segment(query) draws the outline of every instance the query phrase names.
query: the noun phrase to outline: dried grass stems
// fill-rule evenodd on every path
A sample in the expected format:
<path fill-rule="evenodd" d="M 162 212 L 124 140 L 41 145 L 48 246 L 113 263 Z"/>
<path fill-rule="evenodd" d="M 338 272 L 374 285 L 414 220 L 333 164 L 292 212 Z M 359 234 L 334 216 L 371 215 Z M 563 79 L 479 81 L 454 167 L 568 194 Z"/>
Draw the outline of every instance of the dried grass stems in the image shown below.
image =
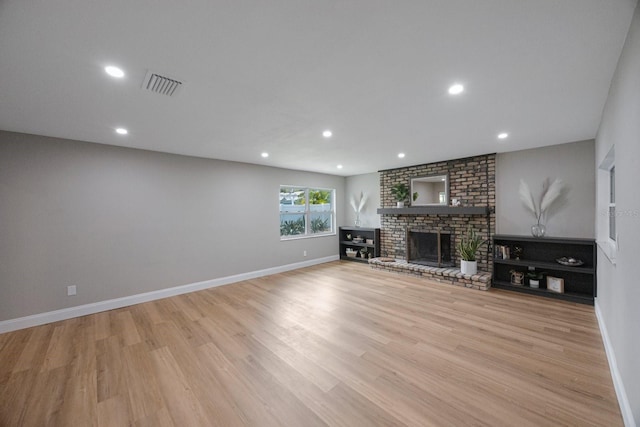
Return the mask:
<path fill-rule="evenodd" d="M 549 185 L 549 178 L 543 182 L 543 190 L 539 199 L 539 203 L 536 202 L 529 186 L 522 178 L 520 181 L 519 192 L 520 198 L 524 205 L 533 215 L 538 223 L 540 223 L 542 219 L 552 208 L 560 206 L 562 197 L 565 192 L 566 188 L 562 180 L 560 179 L 556 179 Z"/>

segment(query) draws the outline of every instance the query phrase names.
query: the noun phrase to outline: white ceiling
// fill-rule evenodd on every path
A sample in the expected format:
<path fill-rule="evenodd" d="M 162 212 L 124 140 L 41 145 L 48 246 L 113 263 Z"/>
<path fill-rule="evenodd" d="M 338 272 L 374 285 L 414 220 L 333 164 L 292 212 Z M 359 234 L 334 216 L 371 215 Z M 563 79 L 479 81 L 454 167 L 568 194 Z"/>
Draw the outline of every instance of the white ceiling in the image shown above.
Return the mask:
<path fill-rule="evenodd" d="M 0 129 L 94 142 L 342 175 L 351 175 L 478 154 L 516 150 L 594 138 L 612 77 L 637 0 L 394 0 L 322 0 L 224 1 L 112 0 L 106 1 L 38 0 L 0 0 Z M 141 90 L 141 83 L 148 69 L 186 82 L 177 97 L 167 97 Z M 126 71 L 126 78 L 115 81 L 102 71 L 108 64 L 118 65 Z M 447 89 L 454 82 L 462 82 L 467 90 L 459 97 L 448 96 Z M 130 134 L 124 137 L 113 133 L 116 126 L 128 127 Z M 497 141 L 496 134 L 504 130 L 511 134 L 506 141 Z M 327 141 L 320 133 L 330 128 L 335 136 Z M 260 157 L 262 150 L 270 153 L 268 160 Z M 398 159 L 397 152 L 406 152 L 406 158 Z"/>

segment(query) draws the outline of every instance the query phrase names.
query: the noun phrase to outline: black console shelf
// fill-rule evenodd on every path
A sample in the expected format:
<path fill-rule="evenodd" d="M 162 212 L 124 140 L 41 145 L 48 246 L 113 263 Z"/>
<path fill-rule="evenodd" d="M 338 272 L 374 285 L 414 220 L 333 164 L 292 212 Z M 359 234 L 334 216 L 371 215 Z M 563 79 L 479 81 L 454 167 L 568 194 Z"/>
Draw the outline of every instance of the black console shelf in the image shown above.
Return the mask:
<path fill-rule="evenodd" d="M 368 262 L 368 254 L 370 253 L 372 257 L 380 257 L 380 228 L 346 227 L 339 227 L 339 247 L 340 259 L 352 261 L 364 262 Z M 358 251 L 356 257 L 349 257 L 346 253 L 347 248 L 353 249 Z M 359 235 L 365 240 L 361 243 L 356 243 L 351 240 Z M 367 248 L 367 256 L 363 258 L 360 252 L 362 248 Z M 367 239 L 372 240 L 372 243 L 366 243 Z M 350 235 L 351 239 L 348 238 Z"/>
<path fill-rule="evenodd" d="M 496 258 L 499 251 L 494 254 L 493 265 L 493 287 L 581 303 L 593 305 L 597 290 L 596 275 L 596 248 L 594 239 L 562 238 L 549 237 L 537 238 L 528 236 L 506 235 L 496 235 L 493 239 L 494 247 L 505 246 L 510 249 L 510 259 L 504 259 Z M 511 271 L 526 273 L 530 271 L 545 272 L 545 279 L 540 281 L 540 288 L 531 288 L 527 279 L 523 285 L 515 285 L 511 283 Z M 547 289 L 546 275 L 564 280 L 564 292 L 558 293 Z M 563 257 L 571 257 L 585 262 L 580 266 L 567 266 L 560 264 L 556 260 Z M 514 249 L 517 245 L 524 251 L 520 259 L 514 259 Z"/>

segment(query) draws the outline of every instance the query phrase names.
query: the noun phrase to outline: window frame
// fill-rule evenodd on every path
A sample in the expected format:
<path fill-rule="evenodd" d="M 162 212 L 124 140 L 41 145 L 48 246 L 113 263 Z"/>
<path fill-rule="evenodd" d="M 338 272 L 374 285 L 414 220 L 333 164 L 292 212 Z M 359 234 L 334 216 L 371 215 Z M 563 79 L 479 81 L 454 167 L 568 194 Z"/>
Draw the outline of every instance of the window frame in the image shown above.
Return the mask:
<path fill-rule="evenodd" d="M 609 183 L 609 192 L 608 215 L 608 236 L 609 242 L 615 245 L 617 240 L 616 227 L 616 212 L 615 189 L 615 164 L 612 164 L 608 171 Z"/>
<path fill-rule="evenodd" d="M 304 210 L 300 212 L 293 211 L 289 212 L 281 210 L 282 205 L 279 198 L 279 217 L 286 213 L 295 214 L 303 214 L 304 222 L 305 225 L 303 234 L 285 235 L 280 234 L 280 240 L 284 241 L 311 238 L 329 236 L 334 236 L 337 234 L 336 229 L 336 190 L 332 188 L 317 187 L 293 185 L 279 185 L 280 195 L 283 193 L 283 189 L 292 190 L 304 191 L 304 200 L 305 198 Z M 330 192 L 330 209 L 323 211 L 312 211 L 310 201 L 310 191 L 326 191 Z M 331 217 L 330 230 L 325 232 L 312 233 L 311 228 L 312 213 L 328 213 Z M 282 221 L 280 218 L 280 225 Z"/>

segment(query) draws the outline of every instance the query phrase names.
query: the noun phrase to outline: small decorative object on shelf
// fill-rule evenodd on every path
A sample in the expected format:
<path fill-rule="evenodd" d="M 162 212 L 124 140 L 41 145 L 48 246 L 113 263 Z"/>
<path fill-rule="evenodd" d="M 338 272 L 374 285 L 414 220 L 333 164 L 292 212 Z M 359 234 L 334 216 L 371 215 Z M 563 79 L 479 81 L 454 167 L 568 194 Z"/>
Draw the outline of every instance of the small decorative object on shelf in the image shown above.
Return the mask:
<path fill-rule="evenodd" d="M 514 270 L 510 270 L 511 276 L 511 284 L 514 285 L 518 286 L 522 286 L 523 284 L 524 273 Z"/>
<path fill-rule="evenodd" d="M 345 236 L 346 240 L 351 241 L 352 239 L 352 235 L 349 233 L 348 232 Z"/>
<path fill-rule="evenodd" d="M 520 260 L 523 255 L 524 250 L 523 250 L 522 246 L 518 245 L 514 245 L 513 250 L 513 254 L 516 260 Z"/>
<path fill-rule="evenodd" d="M 539 223 L 535 224 L 531 227 L 531 232 L 534 237 L 543 237 L 546 233 L 546 228 L 543 224 Z"/>
<path fill-rule="evenodd" d="M 544 277 L 545 273 L 543 272 L 529 271 L 526 275 L 528 279 L 530 287 L 536 289 L 540 288 L 540 282 Z"/>
<path fill-rule="evenodd" d="M 564 185 L 560 179 L 555 179 L 550 185 L 546 179 L 543 185 L 543 190 L 538 204 L 536 204 L 532 193 L 528 185 L 521 179 L 520 182 L 519 193 L 521 200 L 526 208 L 534 215 L 536 222 L 531 228 L 531 232 L 534 237 L 543 237 L 546 233 L 546 228 L 542 221 L 545 214 L 553 204 L 557 201 L 564 191 Z"/>
<path fill-rule="evenodd" d="M 547 290 L 559 293 L 564 293 L 564 279 L 555 277 L 547 276 Z"/>
<path fill-rule="evenodd" d="M 357 254 L 357 251 L 355 249 L 347 248 L 345 252 L 348 257 L 355 258 Z"/>
<path fill-rule="evenodd" d="M 562 257 L 556 260 L 559 264 L 567 266 L 580 266 L 584 264 L 584 262 L 578 259 L 577 259 L 570 257 Z"/>
<path fill-rule="evenodd" d="M 360 254 L 362 259 L 366 259 L 367 257 L 367 252 L 368 254 L 367 248 L 363 248 L 361 249 L 360 250 Z"/>

